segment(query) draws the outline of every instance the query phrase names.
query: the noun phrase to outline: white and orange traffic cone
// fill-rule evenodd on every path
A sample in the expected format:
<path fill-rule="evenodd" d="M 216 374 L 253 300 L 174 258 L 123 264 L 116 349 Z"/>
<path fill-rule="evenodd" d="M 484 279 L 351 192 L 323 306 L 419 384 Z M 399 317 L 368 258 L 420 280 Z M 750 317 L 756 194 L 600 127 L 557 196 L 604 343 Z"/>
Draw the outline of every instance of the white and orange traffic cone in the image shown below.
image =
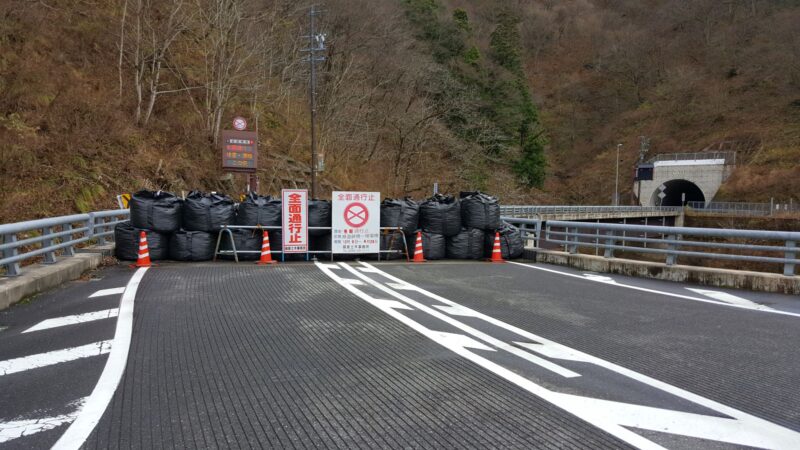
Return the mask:
<path fill-rule="evenodd" d="M 495 235 L 491 257 L 488 262 L 497 263 L 503 263 L 505 262 L 502 257 L 502 252 L 501 247 L 500 236 L 499 232 L 496 232 Z"/>
<path fill-rule="evenodd" d="M 278 262 L 271 258 L 271 252 L 268 233 L 267 230 L 262 230 L 263 236 L 262 242 L 262 246 L 260 260 L 256 264 L 261 265 L 274 264 Z"/>
<path fill-rule="evenodd" d="M 131 267 L 152 267 L 147 241 L 146 234 L 144 231 L 141 231 L 139 241 L 138 255 L 136 264 L 131 265 Z"/>
<path fill-rule="evenodd" d="M 414 263 L 418 263 L 427 262 L 424 258 L 423 252 L 422 235 L 419 231 L 417 233 L 414 253 L 412 261 Z"/>

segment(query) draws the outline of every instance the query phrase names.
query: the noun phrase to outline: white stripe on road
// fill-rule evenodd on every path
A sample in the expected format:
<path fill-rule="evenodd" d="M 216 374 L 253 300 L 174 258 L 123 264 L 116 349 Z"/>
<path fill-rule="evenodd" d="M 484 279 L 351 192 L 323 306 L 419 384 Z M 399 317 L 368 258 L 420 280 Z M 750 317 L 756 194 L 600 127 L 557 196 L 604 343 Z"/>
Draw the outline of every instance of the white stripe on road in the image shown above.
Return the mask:
<path fill-rule="evenodd" d="M 112 352 L 109 356 L 102 374 L 97 384 L 85 404 L 81 409 L 77 418 L 51 449 L 61 450 L 68 449 L 78 449 L 82 446 L 101 418 L 111 400 L 124 372 L 128 356 L 131 339 L 135 296 L 139 285 L 148 268 L 143 266 L 137 270 L 128 283 L 122 296 Z"/>
<path fill-rule="evenodd" d="M 99 341 L 91 344 L 27 356 L 4 361 L 0 361 L 0 376 L 7 375 L 20 372 L 89 357 L 101 355 L 109 352 L 111 348 L 111 341 Z"/>
<path fill-rule="evenodd" d="M 574 274 L 525 263 L 520 263 L 512 261 L 507 261 L 508 263 L 528 268 L 580 279 L 583 280 L 597 282 L 614 286 L 667 296 L 723 306 L 769 313 L 796 317 L 800 317 L 800 313 L 794 313 L 772 309 L 756 308 L 714 300 L 662 291 L 630 285 L 617 283 L 611 283 L 606 280 L 601 281 L 596 278 L 588 278 L 583 275 Z"/>
<path fill-rule="evenodd" d="M 22 332 L 26 333 L 48 329 L 64 326 L 105 319 L 115 317 L 118 315 L 118 308 L 92 312 L 55 318 L 47 319 L 28 329 Z"/>
<path fill-rule="evenodd" d="M 718 300 L 731 304 L 738 305 L 752 309 L 767 310 L 773 310 L 772 308 L 765 306 L 743 298 L 725 292 L 691 288 L 686 288 L 687 290 Z"/>
<path fill-rule="evenodd" d="M 125 287 L 119 287 L 117 288 L 105 289 L 97 291 L 88 297 L 91 298 L 113 295 L 121 294 L 125 291 Z"/>
<path fill-rule="evenodd" d="M 68 405 L 74 408 L 72 412 L 56 416 L 46 417 L 35 419 L 26 419 L 18 418 L 10 421 L 0 422 L 0 444 L 9 441 L 22 437 L 27 436 L 52 429 L 74 420 L 77 415 L 78 411 L 83 405 L 86 399 L 82 398 Z"/>

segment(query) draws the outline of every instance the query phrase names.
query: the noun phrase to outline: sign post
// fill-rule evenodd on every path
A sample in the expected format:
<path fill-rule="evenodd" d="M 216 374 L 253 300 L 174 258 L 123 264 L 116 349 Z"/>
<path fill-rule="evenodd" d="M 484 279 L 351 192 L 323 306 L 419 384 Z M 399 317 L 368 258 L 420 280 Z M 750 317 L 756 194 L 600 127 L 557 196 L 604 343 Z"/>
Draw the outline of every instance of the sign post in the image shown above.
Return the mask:
<path fill-rule="evenodd" d="M 380 249 L 379 241 L 380 235 L 380 207 L 379 202 L 380 192 L 355 192 L 333 191 L 332 196 L 332 253 L 356 254 L 379 253 Z"/>
<path fill-rule="evenodd" d="M 282 189 L 282 261 L 284 255 L 288 253 L 307 253 L 309 249 L 308 228 L 308 191 L 304 189 Z"/>

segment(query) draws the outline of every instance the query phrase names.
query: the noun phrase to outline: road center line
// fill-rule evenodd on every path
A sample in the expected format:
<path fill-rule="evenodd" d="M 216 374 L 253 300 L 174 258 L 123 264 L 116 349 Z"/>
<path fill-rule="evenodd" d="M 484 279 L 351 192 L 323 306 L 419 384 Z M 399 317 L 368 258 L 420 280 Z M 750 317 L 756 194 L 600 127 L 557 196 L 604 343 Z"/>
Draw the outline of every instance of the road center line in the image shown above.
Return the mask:
<path fill-rule="evenodd" d="M 800 317 L 800 313 L 795 313 L 773 309 L 753 308 L 755 307 L 739 304 L 734 304 L 721 301 L 707 299 L 651 289 L 632 285 L 617 283 L 611 283 L 607 281 L 592 277 L 588 278 L 582 275 L 573 274 L 525 263 L 520 263 L 512 261 L 508 261 L 508 263 L 532 269 L 548 272 L 592 282 L 598 282 L 603 284 L 667 296 L 722 306 L 760 312 L 790 316 L 795 317 Z"/>
<path fill-rule="evenodd" d="M 129 281 L 122 296 L 112 350 L 97 384 L 78 414 L 77 418 L 51 449 L 66 450 L 77 450 L 83 445 L 103 415 L 117 388 L 125 369 L 129 351 L 132 333 L 134 302 L 138 287 L 147 270 L 146 266 L 137 270 Z"/>

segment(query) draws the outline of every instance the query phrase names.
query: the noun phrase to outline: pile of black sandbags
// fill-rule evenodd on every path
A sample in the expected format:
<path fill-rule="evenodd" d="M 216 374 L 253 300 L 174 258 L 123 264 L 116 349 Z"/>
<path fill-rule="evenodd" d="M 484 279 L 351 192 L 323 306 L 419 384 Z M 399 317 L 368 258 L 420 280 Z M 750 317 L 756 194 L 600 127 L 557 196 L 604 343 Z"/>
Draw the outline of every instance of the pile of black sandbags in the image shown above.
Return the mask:
<path fill-rule="evenodd" d="M 325 200 L 312 199 L 308 201 L 308 227 L 331 227 L 331 216 L 332 202 Z M 308 233 L 310 237 L 318 237 L 332 234 L 330 230 L 315 230 L 309 229 Z"/>
<path fill-rule="evenodd" d="M 281 226 L 282 212 L 282 204 L 280 199 L 269 196 L 261 196 L 251 191 L 238 206 L 236 213 L 235 222 L 236 225 L 252 226 Z"/>
<path fill-rule="evenodd" d="M 423 256 L 427 259 L 443 259 L 446 255 L 446 238 L 457 235 L 461 230 L 461 212 L 459 200 L 452 196 L 437 194 L 420 203 L 419 226 L 422 232 L 423 242 Z"/>
<path fill-rule="evenodd" d="M 501 247 L 501 252 L 503 259 L 513 259 L 521 257 L 524 252 L 524 243 L 520 232 L 516 227 L 504 221 L 501 226 L 496 231 L 499 235 Z M 487 257 L 490 257 L 492 252 L 495 238 L 495 233 L 486 233 L 484 243 L 484 250 Z"/>
<path fill-rule="evenodd" d="M 114 232 L 115 238 L 115 256 L 122 260 L 137 260 L 138 256 L 140 232 L 144 231 L 147 239 L 150 260 L 160 260 L 169 258 L 169 249 L 171 234 L 180 229 L 182 216 L 182 199 L 168 192 L 142 190 L 133 194 L 130 203 L 130 221 L 123 222 L 116 225 Z"/>

